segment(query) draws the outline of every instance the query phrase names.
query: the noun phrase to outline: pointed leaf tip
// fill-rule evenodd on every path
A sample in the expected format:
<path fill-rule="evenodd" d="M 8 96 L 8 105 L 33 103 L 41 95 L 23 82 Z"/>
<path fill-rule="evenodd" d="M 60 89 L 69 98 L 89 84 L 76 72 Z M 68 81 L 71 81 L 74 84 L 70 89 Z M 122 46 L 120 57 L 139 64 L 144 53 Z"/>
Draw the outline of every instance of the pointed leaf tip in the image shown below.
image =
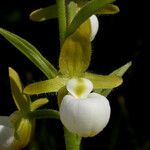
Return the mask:
<path fill-rule="evenodd" d="M 38 50 L 30 43 L 24 39 L 19 36 L 4 29 L 0 28 L 0 34 L 6 39 L 22 53 L 31 61 L 45 74 L 48 78 L 52 78 L 56 76 L 57 72 L 57 71 L 51 63 L 44 58 Z"/>
<path fill-rule="evenodd" d="M 57 11 L 57 6 L 56 5 L 53 5 L 43 8 L 38 9 L 32 12 L 31 11 L 30 18 L 33 22 L 34 21 L 40 22 L 43 21 L 50 19 L 58 18 L 57 17 L 57 13 L 56 9 Z"/>
<path fill-rule="evenodd" d="M 121 77 L 122 77 L 131 66 L 132 64 L 131 60 L 130 62 L 127 63 L 121 67 L 113 71 L 111 74 L 117 75 Z"/>
<path fill-rule="evenodd" d="M 103 8 L 102 8 L 96 12 L 96 14 L 101 15 L 111 15 L 119 13 L 120 10 L 118 6 L 113 4 L 109 4 L 107 5 Z"/>
<path fill-rule="evenodd" d="M 125 74 L 132 64 L 131 60 L 130 62 L 129 62 L 117 69 L 112 72 L 111 75 L 116 75 L 121 77 Z M 95 91 L 105 96 L 107 96 L 111 93 L 113 89 L 112 88 L 108 89 L 99 89 Z"/>

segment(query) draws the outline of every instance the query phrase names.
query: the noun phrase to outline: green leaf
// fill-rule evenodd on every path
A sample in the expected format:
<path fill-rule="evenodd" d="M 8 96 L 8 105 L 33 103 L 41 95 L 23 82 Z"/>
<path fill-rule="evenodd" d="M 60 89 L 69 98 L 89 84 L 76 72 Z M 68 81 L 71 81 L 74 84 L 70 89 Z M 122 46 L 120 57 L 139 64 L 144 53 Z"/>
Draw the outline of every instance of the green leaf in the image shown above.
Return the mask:
<path fill-rule="evenodd" d="M 31 111 L 33 111 L 46 104 L 49 102 L 47 98 L 42 98 L 38 99 L 31 103 Z"/>
<path fill-rule="evenodd" d="M 38 9 L 34 11 L 30 14 L 30 19 L 33 21 L 39 21 L 37 22 L 45 21 L 45 20 L 57 18 L 57 6 L 56 5 L 53 5 L 43 8 Z"/>
<path fill-rule="evenodd" d="M 114 2 L 116 0 L 92 0 L 88 2 L 80 9 L 80 10 L 76 15 L 68 28 L 67 32 L 67 36 L 68 36 L 75 32 L 78 27 L 84 22 L 92 15 L 96 13 L 97 11 L 106 6 L 110 3 Z"/>
<path fill-rule="evenodd" d="M 62 46 L 59 59 L 59 65 L 60 71 L 62 74 L 70 77 L 79 76 L 88 68 L 90 62 L 91 56 L 91 50 L 90 33 L 91 33 L 90 24 L 89 20 L 88 20 L 79 27 L 76 32 L 66 39 L 66 40 Z"/>
<path fill-rule="evenodd" d="M 101 89 L 99 88 L 104 89 L 113 88 L 118 86 L 123 82 L 122 78 L 115 75 L 100 75 L 89 73 L 85 73 L 85 76 L 84 77 L 88 79 L 93 83 L 94 89 Z"/>
<path fill-rule="evenodd" d="M 120 10 L 118 6 L 113 4 L 109 4 L 107 5 L 103 8 L 100 9 L 95 13 L 101 15 L 106 15 L 115 14 L 119 12 Z"/>
<path fill-rule="evenodd" d="M 59 89 L 65 85 L 68 80 L 67 78 L 63 78 L 58 77 L 51 79 L 47 80 L 34 83 L 29 85 L 25 87 L 24 92 L 25 93 L 30 95 L 39 94 L 53 92 L 58 92 Z"/>
<path fill-rule="evenodd" d="M 45 74 L 48 78 L 52 78 L 56 76 L 57 72 L 55 68 L 51 65 L 51 63 L 46 60 L 36 48 L 24 39 L 4 29 L 0 28 L 0 34 L 5 38 L 21 52 L 31 61 Z"/>
<path fill-rule="evenodd" d="M 116 75 L 121 77 L 125 74 L 132 64 L 131 60 L 130 62 L 129 62 L 121 67 L 112 72 L 111 75 Z M 101 94 L 105 96 L 107 96 L 111 93 L 113 89 L 100 89 L 96 90 L 96 92 Z"/>
<path fill-rule="evenodd" d="M 23 87 L 20 79 L 19 76 L 16 71 L 9 67 L 9 73 L 11 88 L 12 95 L 15 103 L 18 109 L 19 110 L 20 110 L 24 111 L 29 110 L 30 103 L 30 99 L 24 94 L 23 93 Z"/>

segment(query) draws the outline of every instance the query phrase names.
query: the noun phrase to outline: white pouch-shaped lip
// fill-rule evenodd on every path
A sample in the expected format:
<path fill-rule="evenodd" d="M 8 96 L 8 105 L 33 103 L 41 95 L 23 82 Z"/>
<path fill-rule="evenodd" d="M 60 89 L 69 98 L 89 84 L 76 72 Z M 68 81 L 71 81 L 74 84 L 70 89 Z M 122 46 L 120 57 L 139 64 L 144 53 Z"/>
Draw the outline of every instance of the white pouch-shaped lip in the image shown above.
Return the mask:
<path fill-rule="evenodd" d="M 80 88 L 80 80 L 76 79 L 72 79 L 68 82 L 67 87 L 68 91 L 71 92 L 70 95 L 67 95 L 64 97 L 60 106 L 60 118 L 64 126 L 70 131 L 77 134 L 82 137 L 89 137 L 94 136 L 103 130 L 103 129 L 107 124 L 109 120 L 110 116 L 110 107 L 109 102 L 106 97 L 96 93 L 90 93 L 92 90 L 92 82 L 87 79 L 81 78 L 82 82 L 83 82 L 84 88 L 87 88 L 87 90 L 83 90 L 83 92 L 80 96 L 76 95 L 76 90 L 73 89 L 75 89 L 79 86 Z"/>
<path fill-rule="evenodd" d="M 76 99 L 72 96 L 71 95 L 67 95 L 64 97 L 60 107 L 60 117 L 62 122 L 66 128 L 72 132 L 77 134 L 83 137 L 94 136 L 104 129 L 103 128 L 107 125 L 110 117 L 110 106 L 108 100 L 104 97 L 96 93 L 92 93 L 86 98 L 80 99 Z"/>

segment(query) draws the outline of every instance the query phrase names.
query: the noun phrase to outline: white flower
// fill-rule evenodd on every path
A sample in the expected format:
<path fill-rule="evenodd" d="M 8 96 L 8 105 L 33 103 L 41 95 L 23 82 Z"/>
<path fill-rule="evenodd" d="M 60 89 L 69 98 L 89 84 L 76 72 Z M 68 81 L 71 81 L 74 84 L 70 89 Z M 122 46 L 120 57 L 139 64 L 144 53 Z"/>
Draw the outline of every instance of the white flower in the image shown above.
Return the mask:
<path fill-rule="evenodd" d="M 106 97 L 96 93 L 90 93 L 93 89 L 93 84 L 89 80 L 83 78 L 79 79 L 70 79 L 67 85 L 67 89 L 71 95 L 67 95 L 64 97 L 60 106 L 60 118 L 65 127 L 70 131 L 79 135 L 80 136 L 85 137 L 89 137 L 94 136 L 103 130 L 104 128 L 107 124 L 109 120 L 110 116 L 110 107 L 109 102 Z"/>
<path fill-rule="evenodd" d="M 91 29 L 91 35 L 90 40 L 93 41 L 98 31 L 99 26 L 99 22 L 97 17 L 95 16 L 97 15 L 93 15 L 90 17 Z"/>
<path fill-rule="evenodd" d="M 10 121 L 10 118 L 7 116 L 0 116 L 0 150 L 11 150 L 11 146 L 13 143 L 15 138 L 14 137 L 14 129 Z"/>

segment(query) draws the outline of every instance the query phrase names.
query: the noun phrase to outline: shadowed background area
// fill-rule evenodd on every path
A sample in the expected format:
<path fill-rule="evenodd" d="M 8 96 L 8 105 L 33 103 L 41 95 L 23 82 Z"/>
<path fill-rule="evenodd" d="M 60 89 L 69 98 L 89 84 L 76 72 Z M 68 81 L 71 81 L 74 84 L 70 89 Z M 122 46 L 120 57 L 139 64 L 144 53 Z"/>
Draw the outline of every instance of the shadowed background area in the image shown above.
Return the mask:
<path fill-rule="evenodd" d="M 150 112 L 147 83 L 149 78 L 148 71 L 149 58 L 148 53 L 148 48 L 144 45 L 146 45 L 147 22 L 145 9 L 145 3 L 142 4 L 140 0 L 126 0 L 118 1 L 116 3 L 120 8 L 120 13 L 112 16 L 98 16 L 100 25 L 99 32 L 93 43 L 93 54 L 89 71 L 101 74 L 107 74 L 131 60 L 132 60 L 133 64 L 129 71 L 124 75 L 124 83 L 117 89 L 111 93 L 108 97 L 110 101 L 112 109 L 112 115 L 109 123 L 105 130 L 95 137 L 91 138 L 83 139 L 81 149 L 91 150 L 92 149 L 115 150 L 150 150 L 150 135 L 149 128 L 150 124 L 148 120 Z M 47 6 L 54 3 L 54 0 L 35 0 L 29 1 L 21 0 L 23 1 L 14 0 L 11 2 L 8 0 L 2 0 L 0 7 L 0 26 L 12 32 L 13 32 L 26 39 L 38 48 L 41 53 L 58 69 L 59 48 L 58 25 L 56 19 L 38 23 L 29 21 L 29 13 L 38 8 Z M 30 82 L 45 80 L 44 76 L 30 61 L 8 42 L 0 36 L 0 115 L 9 115 L 16 109 L 11 96 L 8 74 L 8 67 L 10 66 L 16 70 L 20 75 L 23 82 L 26 86 Z M 40 150 L 46 150 L 50 149 L 55 150 L 64 149 L 63 131 L 59 122 L 55 120 L 38 120 L 37 123 L 36 132 L 30 146 L 25 149 Z M 50 99 L 50 103 L 44 107 L 51 108 L 57 108 L 55 95 L 46 94 L 43 96 L 48 96 Z"/>

